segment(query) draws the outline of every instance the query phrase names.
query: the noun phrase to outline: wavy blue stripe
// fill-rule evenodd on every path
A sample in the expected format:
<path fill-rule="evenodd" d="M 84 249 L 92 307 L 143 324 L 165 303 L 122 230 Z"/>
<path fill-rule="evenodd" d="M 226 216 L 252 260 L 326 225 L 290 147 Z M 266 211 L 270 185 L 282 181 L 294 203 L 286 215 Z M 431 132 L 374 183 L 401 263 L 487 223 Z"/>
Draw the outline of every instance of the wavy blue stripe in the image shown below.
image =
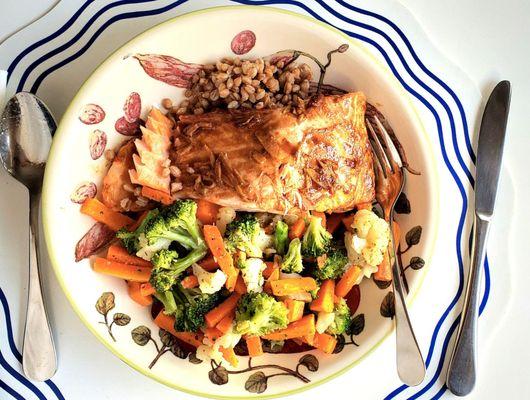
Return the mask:
<path fill-rule="evenodd" d="M 481 315 L 485 308 L 486 307 L 491 289 L 491 281 L 488 256 L 486 256 L 484 264 L 484 270 L 485 288 L 482 300 L 479 307 L 479 315 Z"/>
<path fill-rule="evenodd" d="M 16 347 L 14 340 L 14 338 L 11 319 L 11 315 L 8 302 L 6 297 L 3 291 L 0 286 L 0 301 L 5 316 L 6 324 L 6 328 L 8 343 L 11 351 L 14 357 L 22 364 L 22 356 Z M 60 390 L 51 380 L 43 382 L 52 390 L 59 400 L 64 400 L 64 397 Z M 24 384 L 20 379 L 19 381 Z"/>
<path fill-rule="evenodd" d="M 136 4 L 157 1 L 155 0 L 124 0 L 109 4 L 98 10 L 73 38 L 62 45 L 43 55 L 31 64 L 30 64 L 21 77 L 17 87 L 17 91 L 22 91 L 29 76 L 33 71 L 37 67 L 45 61 L 67 49 L 79 41 L 82 36 L 94 23 L 97 19 L 107 11 L 123 5 Z M 40 82 L 38 84 L 34 84 L 31 90 L 34 94 L 37 90 Z M 46 76 L 53 71 L 51 71 L 43 76 Z"/>
<path fill-rule="evenodd" d="M 7 392 L 9 394 L 14 398 L 18 400 L 25 400 L 22 395 L 21 395 L 9 386 L 1 379 L 0 380 L 0 388 Z"/>
<path fill-rule="evenodd" d="M 423 71 L 431 78 L 444 88 L 450 95 L 457 105 L 462 120 L 462 124 L 464 128 L 464 134 L 467 150 L 473 163 L 476 163 L 476 157 L 470 138 L 465 110 L 460 100 L 456 94 L 446 83 L 433 73 L 426 67 L 418 56 L 410 42 L 401 29 L 393 22 L 387 18 L 381 15 L 371 11 L 362 9 L 349 4 L 342 0 L 334 0 L 338 3 L 351 10 L 377 19 L 385 23 L 393 29 L 400 37 L 410 52 L 411 55 L 421 69 Z"/>
<path fill-rule="evenodd" d="M 15 379 L 25 386 L 35 394 L 38 398 L 42 400 L 46 400 L 46 398 L 42 392 L 26 378 L 12 367 L 9 364 L 4 357 L 0 350 L 0 365 Z"/>
<path fill-rule="evenodd" d="M 40 40 L 34 43 L 25 49 L 18 55 L 15 58 L 11 63 L 7 69 L 8 75 L 7 81 L 9 82 L 12 73 L 20 61 L 27 55 L 38 48 L 52 40 L 56 38 L 67 30 L 79 17 L 83 12 L 94 0 L 87 0 L 73 15 L 64 25 L 57 30 L 51 34 Z"/>

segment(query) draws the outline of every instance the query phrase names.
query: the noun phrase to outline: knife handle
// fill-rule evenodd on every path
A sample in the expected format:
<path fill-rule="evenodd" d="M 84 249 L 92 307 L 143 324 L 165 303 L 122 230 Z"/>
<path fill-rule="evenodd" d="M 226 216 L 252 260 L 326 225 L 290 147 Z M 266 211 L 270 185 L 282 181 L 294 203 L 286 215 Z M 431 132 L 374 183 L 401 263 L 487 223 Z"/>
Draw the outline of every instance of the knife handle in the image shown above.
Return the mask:
<path fill-rule="evenodd" d="M 477 338 L 478 308 L 479 294 L 482 266 L 485 256 L 485 249 L 489 228 L 489 220 L 475 213 L 473 244 L 470 267 L 460 324 L 457 334 L 455 345 L 449 364 L 446 383 L 451 392 L 458 396 L 464 396 L 470 393 L 474 388 L 476 379 L 477 357 Z"/>

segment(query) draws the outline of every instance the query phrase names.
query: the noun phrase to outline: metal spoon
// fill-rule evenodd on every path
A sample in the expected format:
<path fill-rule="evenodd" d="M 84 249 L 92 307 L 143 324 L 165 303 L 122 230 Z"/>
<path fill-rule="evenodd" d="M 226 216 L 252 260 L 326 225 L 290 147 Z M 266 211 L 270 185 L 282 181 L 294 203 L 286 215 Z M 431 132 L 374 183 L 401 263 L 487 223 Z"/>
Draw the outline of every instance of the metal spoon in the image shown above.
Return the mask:
<path fill-rule="evenodd" d="M 45 166 L 52 140 L 52 135 L 56 128 L 53 117 L 42 101 L 31 93 L 21 92 L 12 97 L 7 104 L 0 121 L 0 158 L 6 170 L 17 180 L 22 183 L 28 188 L 30 201 L 30 232 L 29 261 L 30 265 L 29 278 L 29 289 L 23 349 L 23 369 L 26 376 L 31 379 L 39 381 L 47 380 L 53 376 L 57 368 L 56 355 L 52 336 L 43 301 L 39 273 L 38 234 L 38 225 L 39 203 Z"/>

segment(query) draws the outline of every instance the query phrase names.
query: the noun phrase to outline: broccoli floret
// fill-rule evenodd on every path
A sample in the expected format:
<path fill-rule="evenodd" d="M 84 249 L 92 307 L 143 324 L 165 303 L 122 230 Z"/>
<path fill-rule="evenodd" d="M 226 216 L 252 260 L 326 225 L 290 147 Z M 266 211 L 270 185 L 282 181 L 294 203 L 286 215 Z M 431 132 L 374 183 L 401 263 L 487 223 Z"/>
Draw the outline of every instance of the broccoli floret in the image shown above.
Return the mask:
<path fill-rule="evenodd" d="M 284 255 L 287 249 L 288 243 L 288 225 L 284 222 L 280 220 L 276 224 L 275 229 L 274 240 L 274 244 L 277 254 Z"/>
<path fill-rule="evenodd" d="M 228 251 L 232 253 L 236 252 L 238 250 L 246 253 L 248 256 L 260 258 L 262 257 L 262 250 L 260 247 L 260 234 L 261 228 L 258 219 L 252 214 L 244 214 L 229 224 L 228 223 L 225 234 L 226 236 L 225 244 Z"/>
<path fill-rule="evenodd" d="M 283 302 L 276 301 L 272 296 L 264 293 L 250 293 L 243 296 L 239 302 L 236 312 L 236 322 L 235 329 L 236 333 L 244 335 L 252 335 L 261 336 L 276 330 L 285 328 L 288 324 L 288 319 L 287 317 L 288 311 Z"/>
<path fill-rule="evenodd" d="M 334 320 L 328 328 L 326 332 L 333 335 L 339 335 L 344 333 L 348 331 L 351 325 L 352 319 L 351 315 L 350 310 L 345 300 L 342 297 L 339 302 L 335 304 L 333 311 L 335 315 Z"/>
<path fill-rule="evenodd" d="M 151 285 L 155 287 L 158 292 L 167 292 L 177 282 L 180 275 L 189 267 L 204 257 L 207 252 L 205 244 L 191 251 L 189 254 L 182 258 L 178 258 L 177 251 L 164 249 L 159 251 L 152 257 L 153 269 L 151 272 L 150 281 Z"/>
<path fill-rule="evenodd" d="M 302 240 L 302 254 L 306 257 L 317 257 L 327 252 L 332 238 L 332 235 L 322 226 L 320 218 L 311 215 L 310 221 Z"/>
<path fill-rule="evenodd" d="M 318 280 L 322 281 L 328 279 L 336 279 L 340 277 L 344 272 L 345 268 L 349 261 L 345 249 L 334 246 L 328 251 L 328 253 L 320 257 L 317 261 L 317 267 L 313 271 L 313 276 Z"/>
<path fill-rule="evenodd" d="M 281 264 L 281 271 L 288 273 L 300 273 L 303 269 L 302 257 L 301 252 L 301 243 L 299 239 L 295 238 L 290 242 L 288 250 Z"/>
<path fill-rule="evenodd" d="M 130 254 L 135 254 L 140 248 L 139 240 L 139 236 L 144 233 L 145 227 L 147 223 L 159 215 L 159 209 L 150 210 L 142 222 L 135 231 L 130 231 L 126 228 L 121 229 L 116 233 L 116 237 L 121 240 L 124 246 Z"/>
<path fill-rule="evenodd" d="M 199 289 L 185 289 L 178 283 L 173 291 L 177 307 L 175 314 L 175 322 L 174 327 L 176 331 L 196 332 L 205 325 L 205 314 L 218 305 L 223 298 L 221 291 L 211 294 L 207 294 L 201 293 Z"/>
<path fill-rule="evenodd" d="M 175 299 L 175 294 L 171 291 L 167 291 L 162 293 L 156 292 L 155 292 L 154 296 L 163 304 L 164 308 L 164 313 L 168 315 L 173 315 L 177 313 L 178 309 Z"/>

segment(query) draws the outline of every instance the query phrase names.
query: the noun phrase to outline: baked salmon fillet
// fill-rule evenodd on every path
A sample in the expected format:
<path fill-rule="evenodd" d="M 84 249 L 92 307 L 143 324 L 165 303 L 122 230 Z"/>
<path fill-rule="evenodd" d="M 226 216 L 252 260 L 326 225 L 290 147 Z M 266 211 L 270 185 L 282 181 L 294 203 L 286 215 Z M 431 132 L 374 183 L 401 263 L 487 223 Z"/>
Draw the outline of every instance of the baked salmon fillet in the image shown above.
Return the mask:
<path fill-rule="evenodd" d="M 287 109 L 253 110 L 233 110 L 212 112 L 199 115 L 182 115 L 173 131 L 174 139 L 170 154 L 172 169 L 172 195 L 176 198 L 202 198 L 217 204 L 247 211 L 265 211 L 275 213 L 302 213 L 310 210 L 333 212 L 342 212 L 350 210 L 357 204 L 371 202 L 375 197 L 373 160 L 364 120 L 367 100 L 362 92 L 340 95 L 320 96 L 313 99 L 302 115 L 294 115 Z"/>

